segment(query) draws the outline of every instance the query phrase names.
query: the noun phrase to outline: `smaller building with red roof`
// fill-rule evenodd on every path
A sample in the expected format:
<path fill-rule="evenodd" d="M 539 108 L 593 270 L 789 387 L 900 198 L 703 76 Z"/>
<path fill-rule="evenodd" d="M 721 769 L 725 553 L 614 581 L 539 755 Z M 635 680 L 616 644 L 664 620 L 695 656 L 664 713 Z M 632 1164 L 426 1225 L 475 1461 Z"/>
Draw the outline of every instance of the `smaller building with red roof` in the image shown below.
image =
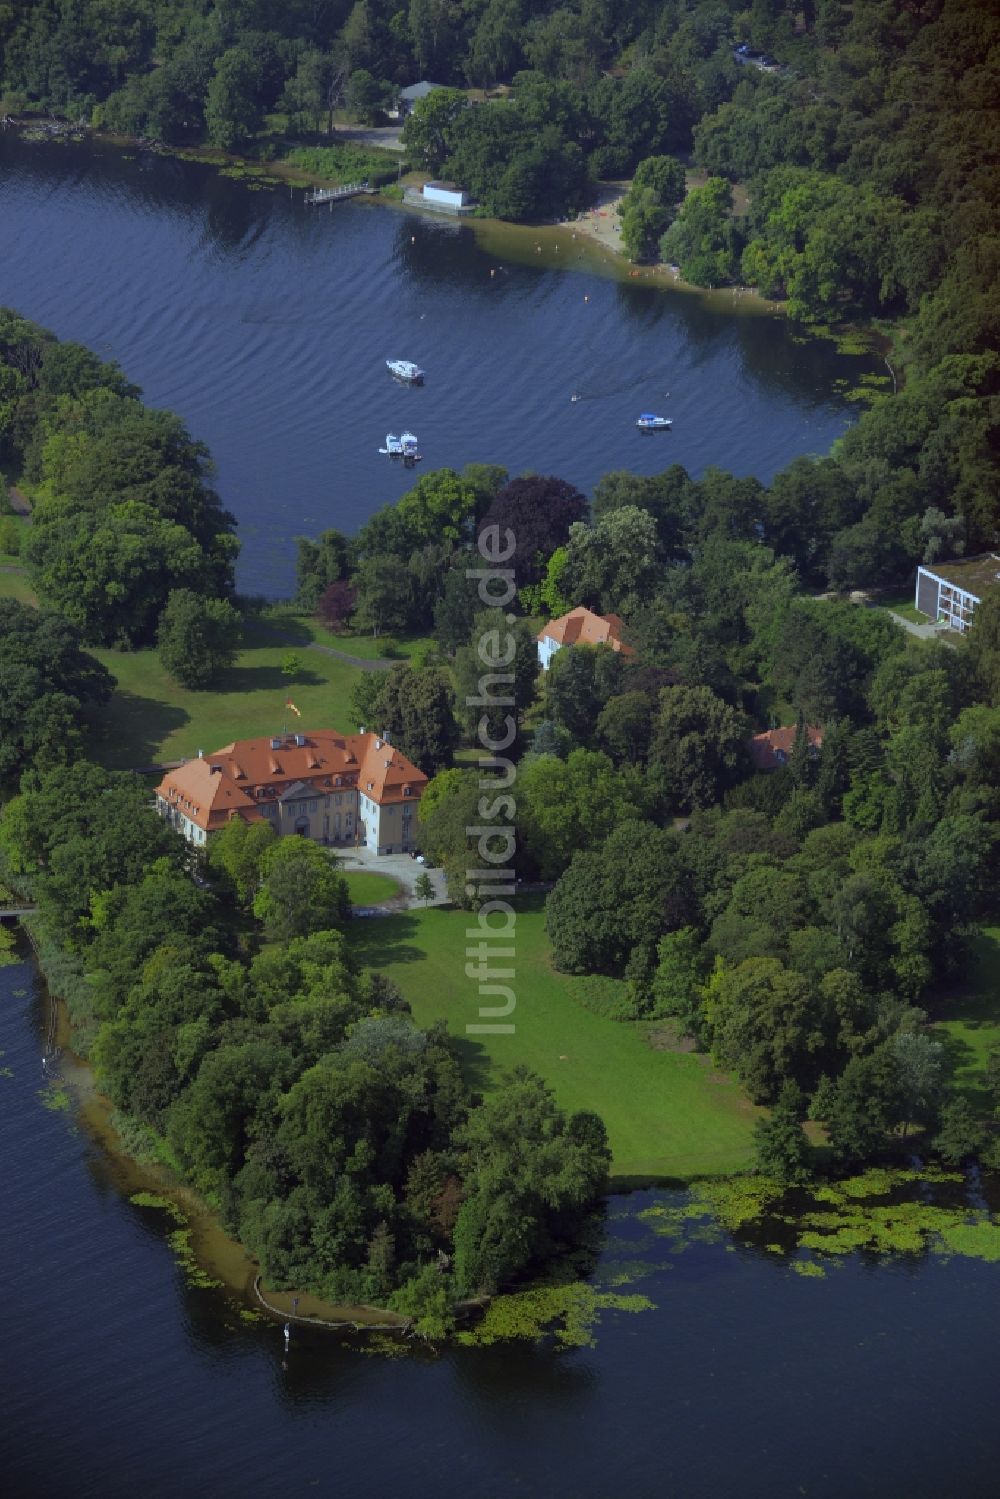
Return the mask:
<path fill-rule="evenodd" d="M 157 811 L 191 843 L 203 847 L 209 834 L 237 817 L 248 823 L 267 821 L 280 834 L 299 834 L 333 846 L 363 845 L 377 853 L 409 852 L 416 844 L 414 809 L 428 779 L 383 736 L 368 732 L 346 735 L 323 730 L 236 741 L 213 753 L 190 760 L 166 774 L 155 792 Z"/>
<path fill-rule="evenodd" d="M 560 648 L 577 644 L 606 645 L 626 656 L 634 656 L 636 651 L 623 640 L 624 625 L 620 617 L 615 614 L 600 615 L 581 605 L 561 617 L 551 620 L 537 635 L 539 663 L 543 669 L 547 669 L 553 656 Z"/>
<path fill-rule="evenodd" d="M 775 771 L 789 762 L 797 733 L 797 727 L 793 725 L 775 728 L 753 736 L 749 743 L 750 756 L 755 769 L 759 771 Z M 806 725 L 805 730 L 811 756 L 816 756 L 823 743 L 822 728 Z"/>

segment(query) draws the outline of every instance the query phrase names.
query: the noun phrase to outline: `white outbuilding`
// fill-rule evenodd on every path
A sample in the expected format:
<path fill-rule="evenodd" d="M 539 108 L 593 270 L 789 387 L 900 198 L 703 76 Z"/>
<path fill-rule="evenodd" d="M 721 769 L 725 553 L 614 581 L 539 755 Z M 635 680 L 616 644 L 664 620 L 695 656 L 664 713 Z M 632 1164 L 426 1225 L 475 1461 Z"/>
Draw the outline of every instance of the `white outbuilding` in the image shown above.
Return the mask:
<path fill-rule="evenodd" d="M 468 206 L 471 200 L 468 192 L 453 182 L 439 181 L 425 183 L 422 190 L 424 200 L 429 204 L 454 209 L 458 209 Z"/>

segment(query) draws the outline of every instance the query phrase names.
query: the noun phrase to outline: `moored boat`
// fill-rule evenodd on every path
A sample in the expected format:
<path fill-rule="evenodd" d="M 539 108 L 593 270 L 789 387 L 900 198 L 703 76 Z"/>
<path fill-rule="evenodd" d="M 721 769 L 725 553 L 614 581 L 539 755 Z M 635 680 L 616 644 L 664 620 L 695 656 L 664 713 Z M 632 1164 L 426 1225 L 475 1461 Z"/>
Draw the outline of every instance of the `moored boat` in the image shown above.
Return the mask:
<path fill-rule="evenodd" d="M 422 384 L 425 372 L 413 362 L 404 360 L 387 360 L 386 365 L 390 372 L 398 379 L 404 382 L 414 384 Z"/>

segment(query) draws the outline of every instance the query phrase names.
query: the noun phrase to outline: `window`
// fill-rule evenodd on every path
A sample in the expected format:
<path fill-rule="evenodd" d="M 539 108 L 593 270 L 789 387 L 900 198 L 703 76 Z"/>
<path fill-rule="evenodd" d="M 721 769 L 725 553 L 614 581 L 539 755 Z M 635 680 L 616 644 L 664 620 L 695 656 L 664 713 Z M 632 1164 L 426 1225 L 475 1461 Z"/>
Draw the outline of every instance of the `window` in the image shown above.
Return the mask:
<path fill-rule="evenodd" d="M 308 810 L 310 814 L 316 812 L 317 808 L 317 801 L 313 800 L 308 803 Z"/>

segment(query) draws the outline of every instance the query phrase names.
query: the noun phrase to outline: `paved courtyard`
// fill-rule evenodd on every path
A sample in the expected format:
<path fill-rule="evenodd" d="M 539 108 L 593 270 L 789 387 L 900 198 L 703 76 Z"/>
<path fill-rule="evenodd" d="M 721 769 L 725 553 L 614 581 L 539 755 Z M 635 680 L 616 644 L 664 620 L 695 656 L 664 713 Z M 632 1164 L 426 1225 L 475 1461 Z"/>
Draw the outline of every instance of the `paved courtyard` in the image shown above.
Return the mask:
<path fill-rule="evenodd" d="M 403 906 L 422 906 L 426 903 L 413 896 L 413 887 L 419 875 L 425 871 L 425 867 L 407 854 L 377 855 L 365 848 L 335 850 L 338 861 L 345 872 L 357 870 L 388 875 L 398 881 L 405 894 L 393 902 L 386 903 L 387 907 L 397 909 Z M 440 905 L 447 901 L 444 873 L 439 869 L 426 869 L 434 886 L 435 894 L 427 905 Z"/>

